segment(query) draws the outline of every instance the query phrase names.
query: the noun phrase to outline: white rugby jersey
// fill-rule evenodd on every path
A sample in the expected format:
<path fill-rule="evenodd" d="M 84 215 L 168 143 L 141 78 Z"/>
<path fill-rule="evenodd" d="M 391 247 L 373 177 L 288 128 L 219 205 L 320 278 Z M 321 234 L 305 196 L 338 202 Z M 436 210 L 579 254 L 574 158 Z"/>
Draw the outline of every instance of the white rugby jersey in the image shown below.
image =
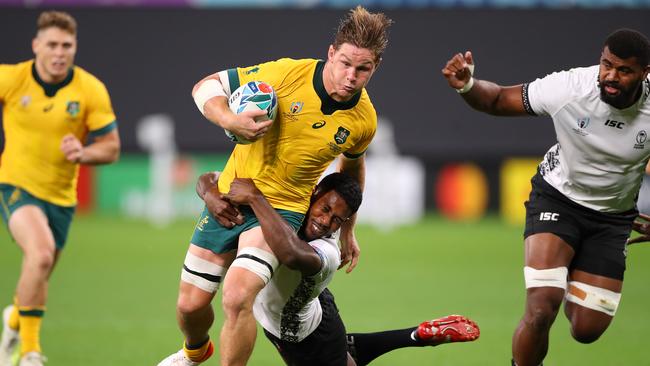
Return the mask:
<path fill-rule="evenodd" d="M 635 208 L 635 203 L 644 174 L 646 164 L 650 156 L 650 142 L 647 137 L 650 132 L 650 80 L 646 79 L 643 83 L 642 95 L 636 103 L 625 109 L 617 109 L 601 100 L 598 79 L 599 65 L 554 73 L 524 85 L 523 97 L 526 110 L 532 114 L 552 116 L 558 143 L 549 149 L 539 167 L 542 175 L 546 181 L 571 200 L 583 206 L 603 212 L 623 212 Z"/>
<path fill-rule="evenodd" d="M 282 265 L 276 270 L 271 280 L 257 296 L 253 307 L 254 315 L 262 327 L 280 339 L 291 342 L 300 342 L 314 331 L 320 323 L 322 318 L 322 310 L 318 297 L 331 281 L 340 263 L 340 252 L 336 237 L 313 240 L 309 243 L 320 256 L 322 263 L 321 271 L 311 276 L 303 276 L 300 271 L 294 270 Z"/>

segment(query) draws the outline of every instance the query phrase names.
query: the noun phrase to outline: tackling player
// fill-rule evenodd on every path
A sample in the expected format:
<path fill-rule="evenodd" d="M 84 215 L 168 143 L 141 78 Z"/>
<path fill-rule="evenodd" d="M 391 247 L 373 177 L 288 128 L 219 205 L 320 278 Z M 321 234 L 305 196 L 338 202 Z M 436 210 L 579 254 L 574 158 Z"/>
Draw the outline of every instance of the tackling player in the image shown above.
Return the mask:
<path fill-rule="evenodd" d="M 365 88 L 378 66 L 387 44 L 387 28 L 393 22 L 382 14 L 374 14 L 358 6 L 342 21 L 329 48 L 326 61 L 311 59 L 282 59 L 250 67 L 225 70 L 209 76 L 197 83 L 193 91 L 193 96 L 199 110 L 212 122 L 254 143 L 235 146 L 219 182 L 219 191 L 226 192 L 235 177 L 251 178 L 276 210 L 295 230 L 299 228 L 309 205 L 309 196 L 320 175 L 335 158 L 340 156 L 339 170 L 351 174 L 363 187 L 365 167 L 363 155 L 375 133 L 377 120 L 376 114 Z M 250 356 L 256 335 L 256 328 L 252 308 L 255 297 L 270 279 L 279 264 L 265 240 L 257 219 L 251 210 L 242 210 L 244 215 L 222 223 L 215 221 L 206 208 L 195 230 L 184 262 L 177 305 L 177 319 L 185 336 L 184 355 L 194 365 L 204 361 L 212 354 L 214 347 L 207 333 L 215 317 L 210 304 L 223 279 L 224 284 L 222 302 L 225 318 L 220 340 L 221 365 L 244 365 Z M 264 111 L 233 114 L 228 107 L 227 98 L 239 85 L 254 80 L 260 80 L 272 85 L 278 96 L 278 116 L 273 124 L 269 121 L 255 123 L 254 118 L 263 115 Z M 356 264 L 360 250 L 353 233 L 353 218 L 343 223 L 342 234 L 344 264 L 350 262 L 349 272 Z M 159 365 L 175 365 L 166 358 Z"/>
<path fill-rule="evenodd" d="M 650 144 L 647 140 L 650 129 L 650 86 L 649 73 L 650 45 L 646 37 L 637 31 L 622 29 L 614 32 L 605 40 L 598 65 L 554 73 L 529 83 L 506 87 L 473 78 L 474 61 L 471 53 L 458 54 L 449 60 L 442 71 L 450 87 L 454 88 L 472 108 L 495 115 L 546 115 L 552 117 L 558 141 L 546 154 L 532 180 L 532 191 L 526 204 L 525 257 L 524 277 L 527 289 L 525 313 L 513 337 L 512 346 L 513 365 L 534 366 L 541 364 L 548 350 L 549 331 L 561 304 L 565 300 L 565 313 L 571 324 L 571 334 L 580 343 L 592 343 L 600 337 L 612 321 L 620 300 L 625 268 L 626 244 L 637 212 L 635 203 L 650 154 Z"/>
<path fill-rule="evenodd" d="M 475 341 L 481 333 L 474 322 L 462 316 L 454 315 L 424 322 L 417 327 L 373 333 L 359 333 L 347 334 L 332 295 L 327 288 L 341 262 L 336 233 L 343 223 L 355 213 L 361 202 L 362 195 L 358 183 L 344 173 L 333 173 L 323 178 L 314 189 L 304 223 L 298 233 L 275 211 L 250 179 L 235 179 L 225 199 L 238 205 L 247 205 L 255 212 L 268 243 L 282 265 L 278 267 L 272 279 L 256 298 L 254 306 L 255 317 L 262 326 L 268 339 L 275 345 L 287 365 L 330 365 L 365 365 L 383 354 L 399 348 L 433 346 L 449 342 Z M 208 173 L 201 177 L 197 186 L 199 196 L 211 202 L 210 213 L 218 218 L 224 205 L 213 205 L 223 199 L 211 189 L 217 182 L 219 173 Z"/>
<path fill-rule="evenodd" d="M 77 201 L 77 179 L 80 164 L 105 164 L 114 162 L 119 158 L 120 141 L 109 96 L 104 84 L 88 72 L 73 64 L 77 48 L 77 24 L 73 17 L 64 12 L 48 11 L 40 14 L 37 23 L 37 32 L 32 44 L 35 59 L 12 65 L 0 64 L 0 101 L 3 105 L 3 125 L 5 136 L 5 145 L 0 166 L 0 212 L 11 234 L 23 253 L 22 267 L 15 294 L 15 303 L 3 310 L 3 330 L 0 342 L 0 366 L 9 366 L 11 354 L 20 340 L 20 366 L 40 366 L 43 362 L 40 341 L 40 330 L 47 298 L 48 280 L 64 246 Z M 84 147 L 86 139 L 93 141 Z"/>

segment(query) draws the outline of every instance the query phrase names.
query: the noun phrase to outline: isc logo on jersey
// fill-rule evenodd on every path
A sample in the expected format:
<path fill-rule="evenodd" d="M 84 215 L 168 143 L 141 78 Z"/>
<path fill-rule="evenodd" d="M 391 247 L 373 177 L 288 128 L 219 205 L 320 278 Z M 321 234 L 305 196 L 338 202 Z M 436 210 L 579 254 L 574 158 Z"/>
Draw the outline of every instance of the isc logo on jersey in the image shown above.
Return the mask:
<path fill-rule="evenodd" d="M 258 118 L 259 121 L 269 119 L 274 121 L 277 110 L 277 97 L 273 88 L 268 84 L 261 81 L 251 81 L 241 86 L 233 91 L 229 99 L 229 107 L 234 113 L 239 114 L 245 111 L 254 110 L 265 110 L 267 115 Z M 225 129 L 225 133 L 233 142 L 241 144 L 248 144 L 252 142 Z"/>

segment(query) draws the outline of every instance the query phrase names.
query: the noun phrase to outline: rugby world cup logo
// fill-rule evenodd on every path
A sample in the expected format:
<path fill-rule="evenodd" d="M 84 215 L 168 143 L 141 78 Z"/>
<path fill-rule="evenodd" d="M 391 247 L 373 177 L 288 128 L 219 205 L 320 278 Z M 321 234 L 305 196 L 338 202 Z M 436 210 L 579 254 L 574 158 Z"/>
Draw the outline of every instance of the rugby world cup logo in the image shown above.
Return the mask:
<path fill-rule="evenodd" d="M 590 121 L 589 117 L 583 117 L 585 118 L 580 118 L 577 120 L 577 124 L 579 128 L 583 129 L 588 127 Z"/>
<path fill-rule="evenodd" d="M 290 106 L 290 111 L 293 115 L 294 114 L 300 113 L 303 107 L 304 103 L 299 101 L 297 102 L 292 102 Z"/>

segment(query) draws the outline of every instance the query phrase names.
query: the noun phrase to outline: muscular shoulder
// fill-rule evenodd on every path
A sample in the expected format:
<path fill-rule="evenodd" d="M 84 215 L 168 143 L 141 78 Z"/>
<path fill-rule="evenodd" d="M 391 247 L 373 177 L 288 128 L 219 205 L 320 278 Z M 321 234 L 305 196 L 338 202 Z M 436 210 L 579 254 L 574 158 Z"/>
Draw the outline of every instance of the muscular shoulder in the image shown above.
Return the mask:
<path fill-rule="evenodd" d="M 581 67 L 552 73 L 544 77 L 531 82 L 528 86 L 528 96 L 531 107 L 536 114 L 553 115 L 559 110 L 573 101 L 591 94 L 598 92 L 597 84 L 598 78 L 598 65 L 588 67 Z"/>
<path fill-rule="evenodd" d="M 31 76 L 31 65 L 34 63 L 30 60 L 31 61 L 27 61 L 15 64 L 0 64 L 0 85 L 4 89 L 9 89 L 27 78 Z"/>
<path fill-rule="evenodd" d="M 79 66 L 74 66 L 75 78 L 79 78 L 78 80 L 80 84 L 85 90 L 90 92 L 100 90 L 105 90 L 106 88 L 103 82 L 101 81 L 95 76 L 81 67 Z"/>

